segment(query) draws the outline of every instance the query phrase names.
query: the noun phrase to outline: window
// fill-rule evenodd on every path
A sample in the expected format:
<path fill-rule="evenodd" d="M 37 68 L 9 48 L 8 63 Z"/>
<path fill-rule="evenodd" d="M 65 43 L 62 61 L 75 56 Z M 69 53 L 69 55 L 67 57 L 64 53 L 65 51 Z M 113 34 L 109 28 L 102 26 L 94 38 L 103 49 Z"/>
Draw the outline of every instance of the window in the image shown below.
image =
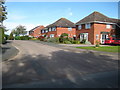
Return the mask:
<path fill-rule="evenodd" d="M 51 31 L 51 28 L 49 28 L 49 31 Z"/>
<path fill-rule="evenodd" d="M 114 23 L 112 26 L 112 29 L 115 29 L 116 27 L 116 25 Z"/>
<path fill-rule="evenodd" d="M 88 29 L 92 28 L 91 27 L 91 25 L 92 24 L 89 23 L 85 24 L 85 28 Z"/>
<path fill-rule="evenodd" d="M 99 35 L 97 33 L 96 35 L 96 40 L 98 40 L 99 39 Z"/>
<path fill-rule="evenodd" d="M 79 25 L 78 28 L 78 30 L 82 29 L 82 25 Z"/>
<path fill-rule="evenodd" d="M 48 31 L 49 30 L 44 31 L 47 33 Z"/>
<path fill-rule="evenodd" d="M 44 30 L 42 30 L 42 33 L 44 33 Z"/>
<path fill-rule="evenodd" d="M 55 29 L 53 26 L 52 31 L 56 31 L 56 27 Z"/>
<path fill-rule="evenodd" d="M 68 31 L 72 31 L 72 28 L 68 28 Z"/>
<path fill-rule="evenodd" d="M 110 29 L 110 24 L 107 24 L 106 27 L 108 29 Z"/>
<path fill-rule="evenodd" d="M 54 37 L 54 34 L 50 34 L 50 37 Z"/>

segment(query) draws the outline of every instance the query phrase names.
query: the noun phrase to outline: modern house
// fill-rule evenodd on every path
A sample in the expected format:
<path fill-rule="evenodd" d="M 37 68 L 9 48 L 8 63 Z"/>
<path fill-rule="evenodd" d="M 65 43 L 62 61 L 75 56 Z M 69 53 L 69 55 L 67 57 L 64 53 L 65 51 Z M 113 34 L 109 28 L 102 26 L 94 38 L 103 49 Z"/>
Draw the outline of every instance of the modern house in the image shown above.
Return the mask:
<path fill-rule="evenodd" d="M 80 40 L 81 42 L 84 38 L 85 39 L 90 42 L 92 43 L 90 44 L 95 44 L 97 40 L 98 41 L 101 43 L 104 43 L 104 40 L 108 37 L 115 37 L 115 32 L 116 26 L 118 22 L 118 19 L 116 19 L 110 18 L 98 12 L 93 12 L 93 13 L 87 16 L 81 20 L 76 23 L 76 37 L 81 39 Z"/>
<path fill-rule="evenodd" d="M 45 26 L 42 25 L 38 26 L 29 31 L 29 36 L 36 37 L 36 38 L 40 36 L 41 36 L 41 29 L 45 28 L 43 27 Z"/>
<path fill-rule="evenodd" d="M 41 31 L 42 36 L 46 35 L 48 37 L 61 37 L 59 36 L 63 33 L 67 33 L 69 37 L 73 38 L 76 37 L 76 31 L 75 24 L 72 22 L 64 18 L 61 18 L 55 22 L 54 23 L 47 26 L 43 29 Z"/>

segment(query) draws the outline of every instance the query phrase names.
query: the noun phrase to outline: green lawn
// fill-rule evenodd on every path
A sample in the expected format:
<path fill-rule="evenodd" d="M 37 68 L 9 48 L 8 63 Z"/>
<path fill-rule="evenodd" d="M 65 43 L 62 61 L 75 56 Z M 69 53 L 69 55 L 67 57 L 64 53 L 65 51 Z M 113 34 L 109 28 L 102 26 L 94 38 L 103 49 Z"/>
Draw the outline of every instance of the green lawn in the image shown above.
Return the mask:
<path fill-rule="evenodd" d="M 107 52 L 120 52 L 120 46 L 103 46 L 96 48 L 92 46 L 93 47 L 75 47 L 77 48 L 90 50 L 102 51 Z"/>

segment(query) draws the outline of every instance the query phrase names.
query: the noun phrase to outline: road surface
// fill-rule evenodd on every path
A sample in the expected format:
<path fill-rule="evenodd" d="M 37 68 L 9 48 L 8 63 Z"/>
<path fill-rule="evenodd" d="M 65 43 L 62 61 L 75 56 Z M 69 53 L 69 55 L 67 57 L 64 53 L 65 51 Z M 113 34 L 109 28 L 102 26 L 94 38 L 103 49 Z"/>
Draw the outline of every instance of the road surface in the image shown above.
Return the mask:
<path fill-rule="evenodd" d="M 104 55 L 100 55 L 95 53 L 82 52 L 75 52 L 57 47 L 46 45 L 41 43 L 37 43 L 33 41 L 23 41 L 17 40 L 19 41 L 12 41 L 13 46 L 15 46 L 19 51 L 18 55 L 13 58 L 9 59 L 9 60 L 2 63 L 2 78 L 3 88 L 62 88 L 60 87 L 67 88 L 65 87 L 72 88 L 109 88 L 118 87 L 118 62 L 117 57 L 112 57 Z"/>

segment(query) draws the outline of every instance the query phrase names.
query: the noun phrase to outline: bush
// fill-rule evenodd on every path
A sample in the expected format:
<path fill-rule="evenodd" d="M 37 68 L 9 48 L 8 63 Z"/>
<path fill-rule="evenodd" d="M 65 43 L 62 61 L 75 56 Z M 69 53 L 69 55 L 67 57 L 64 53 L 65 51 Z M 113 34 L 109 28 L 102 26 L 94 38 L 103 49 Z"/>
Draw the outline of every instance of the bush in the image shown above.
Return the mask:
<path fill-rule="evenodd" d="M 85 44 L 90 45 L 91 45 L 91 42 L 87 41 L 86 40 Z"/>
<path fill-rule="evenodd" d="M 27 36 L 22 36 L 21 35 L 20 40 L 28 40 L 32 38 L 28 36 Z"/>
<path fill-rule="evenodd" d="M 65 41 L 62 43 L 67 44 L 71 44 L 71 42 L 69 41 Z"/>
<path fill-rule="evenodd" d="M 30 38 L 32 39 L 28 39 L 31 40 L 38 40 L 38 38 Z"/>
<path fill-rule="evenodd" d="M 9 40 L 14 40 L 14 37 L 12 32 L 11 31 L 9 38 Z"/>
<path fill-rule="evenodd" d="M 5 37 L 4 30 L 3 28 L 0 28 L 0 44 L 2 44 L 6 43 Z"/>
<path fill-rule="evenodd" d="M 45 37 L 44 36 L 40 36 L 39 35 L 38 40 L 43 41 L 44 41 Z"/>
<path fill-rule="evenodd" d="M 15 36 L 15 40 L 21 40 L 20 36 Z"/>
<path fill-rule="evenodd" d="M 56 38 L 50 38 L 47 40 L 48 42 L 59 43 L 59 38 L 58 37 Z"/>
<path fill-rule="evenodd" d="M 72 44 L 80 44 L 80 41 L 76 40 L 74 40 L 73 39 Z"/>
<path fill-rule="evenodd" d="M 69 41 L 68 36 L 68 34 L 67 33 L 63 33 L 63 35 L 62 33 L 59 39 L 59 42 L 62 43 L 65 41 Z"/>
<path fill-rule="evenodd" d="M 85 44 L 86 40 L 87 39 L 83 39 L 80 43 L 81 43 Z"/>

